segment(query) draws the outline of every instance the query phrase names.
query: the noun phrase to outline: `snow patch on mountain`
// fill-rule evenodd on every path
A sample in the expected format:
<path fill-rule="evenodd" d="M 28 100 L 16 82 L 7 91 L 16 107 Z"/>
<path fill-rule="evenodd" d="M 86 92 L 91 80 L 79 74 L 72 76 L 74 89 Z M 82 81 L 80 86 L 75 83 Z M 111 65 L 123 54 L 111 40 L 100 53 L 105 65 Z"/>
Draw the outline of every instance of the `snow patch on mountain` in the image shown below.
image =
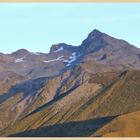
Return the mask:
<path fill-rule="evenodd" d="M 62 57 L 63 59 L 64 55 L 61 56 L 56 59 L 59 60 L 63 60 Z"/>
<path fill-rule="evenodd" d="M 76 53 L 77 52 L 75 52 L 71 54 L 73 55 L 68 58 L 70 59 L 68 63 L 72 63 L 72 62 L 76 61 L 77 58 Z"/>
<path fill-rule="evenodd" d="M 67 66 L 66 67 L 70 66 L 72 64 L 69 63 L 65 65 Z"/>
<path fill-rule="evenodd" d="M 63 49 L 65 48 L 61 47 L 56 50 L 53 52 L 59 52 L 65 50 Z"/>
<path fill-rule="evenodd" d="M 63 55 L 59 57 L 58 58 L 46 61 L 44 61 L 42 62 L 48 63 L 56 61 L 58 61 L 65 60 L 61 58 L 65 57 Z"/>
<path fill-rule="evenodd" d="M 63 62 L 68 63 L 70 61 L 65 59 L 64 58 Z"/>
<path fill-rule="evenodd" d="M 38 52 L 34 52 L 30 54 L 36 55 L 40 55 L 42 54 Z"/>
<path fill-rule="evenodd" d="M 53 60 L 44 61 L 42 62 L 48 63 L 56 61 L 59 61 L 56 59 L 51 59 Z"/>
<path fill-rule="evenodd" d="M 72 56 L 76 56 L 76 52 L 74 52 L 73 51 Z"/>
<path fill-rule="evenodd" d="M 65 63 L 66 63 L 66 65 L 67 67 L 71 65 L 72 63 L 76 61 L 79 56 L 80 55 L 77 56 L 76 52 L 73 52 L 71 55 L 71 57 L 70 55 L 68 59 L 64 59 L 64 55 L 61 56 L 55 59 L 47 60 L 48 61 L 44 61 L 42 62 L 48 63 L 56 61 L 61 61 Z"/>
<path fill-rule="evenodd" d="M 24 57 L 22 58 L 17 59 L 16 58 L 15 63 L 23 62 Z"/>
<path fill-rule="evenodd" d="M 68 60 L 63 60 L 63 62 L 68 63 L 66 65 L 67 67 L 71 65 L 72 63 L 76 61 L 79 56 L 79 54 L 77 57 L 76 52 L 73 52 L 71 56 L 70 56 Z"/>

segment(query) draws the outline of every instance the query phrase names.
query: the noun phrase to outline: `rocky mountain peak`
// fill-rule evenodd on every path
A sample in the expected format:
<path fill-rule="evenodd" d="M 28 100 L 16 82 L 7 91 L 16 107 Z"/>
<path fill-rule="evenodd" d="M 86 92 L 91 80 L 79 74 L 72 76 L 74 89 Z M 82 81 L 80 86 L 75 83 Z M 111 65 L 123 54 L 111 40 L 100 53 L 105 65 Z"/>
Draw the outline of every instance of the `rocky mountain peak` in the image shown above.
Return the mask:
<path fill-rule="evenodd" d="M 100 50 L 100 49 L 105 47 L 108 43 L 103 39 L 105 38 L 103 38 L 105 34 L 96 29 L 95 29 L 90 33 L 89 33 L 88 37 L 82 42 L 81 47 L 83 51 L 87 53 L 92 52 L 94 52 Z"/>
<path fill-rule="evenodd" d="M 93 30 L 93 31 L 89 33 L 88 38 L 93 37 L 100 37 L 104 34 L 103 33 L 96 29 Z"/>

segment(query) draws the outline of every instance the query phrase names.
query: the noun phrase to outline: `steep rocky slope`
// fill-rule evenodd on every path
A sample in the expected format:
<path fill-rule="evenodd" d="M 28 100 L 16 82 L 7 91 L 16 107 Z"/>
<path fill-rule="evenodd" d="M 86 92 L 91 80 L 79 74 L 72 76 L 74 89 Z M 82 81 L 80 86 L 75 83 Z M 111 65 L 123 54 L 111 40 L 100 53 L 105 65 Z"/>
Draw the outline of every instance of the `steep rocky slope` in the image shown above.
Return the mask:
<path fill-rule="evenodd" d="M 110 121 L 115 120 L 118 116 L 132 112 L 139 111 L 140 101 L 139 85 L 140 77 L 140 71 L 130 71 L 124 72 L 116 75 L 112 80 L 107 80 L 111 78 L 108 72 L 107 76 L 101 75 L 97 77 L 100 79 L 96 84 L 97 75 L 88 81 L 84 83 L 80 86 L 73 90 L 65 96 L 59 96 L 61 97 L 50 104 L 47 104 L 41 108 L 40 108 L 29 115 L 18 121 L 14 124 L 1 132 L 1 136 L 6 136 L 10 135 L 15 136 L 89 136 L 93 135 L 96 136 L 100 136 L 100 133 L 95 133 L 99 131 L 105 125 L 112 125 L 112 121 L 110 124 Z M 107 85 L 102 87 L 102 79 L 108 83 Z M 131 133 L 132 136 L 138 135 L 140 133 Z M 133 122 L 129 121 L 130 125 L 133 125 Z M 139 122 L 136 127 L 140 127 Z M 126 132 L 123 136 L 127 136 Z M 95 82 L 94 80 L 95 77 Z M 100 82 L 101 79 L 101 84 Z M 127 119 L 126 122 L 127 124 Z M 118 126 L 119 128 L 119 123 Z"/>

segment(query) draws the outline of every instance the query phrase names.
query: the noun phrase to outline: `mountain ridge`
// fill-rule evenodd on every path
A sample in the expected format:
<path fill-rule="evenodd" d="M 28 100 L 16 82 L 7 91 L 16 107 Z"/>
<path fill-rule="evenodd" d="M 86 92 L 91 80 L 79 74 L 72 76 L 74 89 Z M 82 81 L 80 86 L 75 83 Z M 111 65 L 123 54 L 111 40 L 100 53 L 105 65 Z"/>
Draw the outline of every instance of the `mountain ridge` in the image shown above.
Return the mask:
<path fill-rule="evenodd" d="M 139 47 L 136 47 L 137 46 L 131 44 L 123 39 L 118 39 L 116 37 L 113 37 L 105 33 L 100 31 L 101 30 L 95 29 L 89 33 L 85 40 L 92 37 L 93 36 L 97 36 L 97 38 L 102 36 L 105 35 L 106 37 L 106 35 L 114 39 L 116 39 L 120 41 L 122 41 L 126 43 L 127 44 L 131 45 L 137 48 Z M 50 47 L 50 51 L 51 51 L 51 47 L 59 45 L 57 46 L 61 45 L 59 46 L 63 45 L 61 46 L 72 47 L 77 47 L 82 46 L 83 42 L 82 40 L 82 43 L 79 45 L 75 45 L 77 46 L 70 45 L 66 43 L 62 43 L 54 44 Z M 22 48 L 20 49 L 19 49 L 13 52 L 7 54 L 10 54 L 18 52 L 22 52 L 20 51 L 25 52 L 27 53 L 28 51 L 28 53 L 32 51 L 30 51 L 26 49 Z M 43 53 L 41 52 L 33 52 L 36 53 Z M 5 54 L 7 53 L 0 53 L 1 54 Z"/>

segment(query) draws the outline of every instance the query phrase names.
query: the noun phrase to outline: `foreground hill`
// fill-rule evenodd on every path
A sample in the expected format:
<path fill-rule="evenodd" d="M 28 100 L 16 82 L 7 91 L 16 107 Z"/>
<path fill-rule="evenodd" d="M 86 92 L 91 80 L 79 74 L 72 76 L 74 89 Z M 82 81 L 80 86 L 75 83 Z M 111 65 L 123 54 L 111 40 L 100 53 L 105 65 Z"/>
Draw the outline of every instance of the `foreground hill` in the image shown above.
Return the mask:
<path fill-rule="evenodd" d="M 3 136 L 60 136 L 104 136 L 108 132 L 107 136 L 112 135 L 110 136 L 116 135 L 125 136 L 129 136 L 128 132 L 127 134 L 128 127 L 122 127 L 122 123 L 118 123 L 120 118 L 121 120 L 122 122 L 124 117 L 125 119 L 124 126 L 127 122 L 129 126 L 133 126 L 136 130 L 140 127 L 139 120 L 136 126 L 135 124 L 138 118 L 139 117 L 135 115 L 136 119 L 134 124 L 131 120 L 131 116 L 125 117 L 124 113 L 125 114 L 133 112 L 140 111 L 140 71 L 128 71 L 118 74 L 116 74 L 112 79 L 110 83 L 109 81 L 111 73 L 108 73 L 98 76 L 98 81 L 96 84 L 97 75 L 81 85 L 69 93 L 65 96 L 61 97 L 50 104 L 46 104 L 46 105 L 33 112 L 29 115 L 18 121 L 16 123 L 2 131 L 1 134 Z M 116 130 L 117 132 L 120 127 L 120 130 L 124 128 L 124 132 L 120 133 L 112 133 Z M 132 130 L 130 134 L 132 136 L 139 136 L 139 132 L 135 133 L 134 134 Z M 109 83 L 102 87 L 102 81 Z M 113 124 L 116 122 L 117 126 Z M 113 126 L 115 127 L 113 130 Z"/>
<path fill-rule="evenodd" d="M 91 136 L 101 135 L 99 136 L 110 137 L 126 137 L 124 136 L 131 137 L 140 137 L 140 132 L 139 134 L 140 126 L 140 111 L 135 112 L 131 113 L 130 113 L 123 115 L 117 117 L 108 124 L 104 126 L 100 129 L 93 135 Z"/>

